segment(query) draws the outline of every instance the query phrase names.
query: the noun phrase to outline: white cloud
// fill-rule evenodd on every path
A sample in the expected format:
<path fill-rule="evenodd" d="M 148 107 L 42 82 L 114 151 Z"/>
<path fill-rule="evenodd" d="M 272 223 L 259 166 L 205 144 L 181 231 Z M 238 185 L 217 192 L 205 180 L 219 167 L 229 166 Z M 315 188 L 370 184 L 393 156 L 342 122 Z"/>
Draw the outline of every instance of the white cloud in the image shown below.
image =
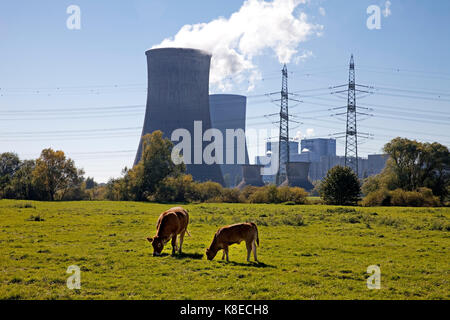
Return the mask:
<path fill-rule="evenodd" d="M 324 8 L 323 7 L 319 7 L 319 13 L 321 16 L 325 16 L 326 14 L 326 12 Z"/>
<path fill-rule="evenodd" d="M 274 0 L 270 2 L 259 0 L 247 0 L 238 11 L 234 13 L 228 18 L 222 17 L 209 22 L 183 26 L 174 37 L 165 40 L 152 48 L 169 47 L 187 47 L 201 49 L 212 53 L 211 72 L 211 83 L 221 91 L 230 90 L 236 84 L 248 81 L 248 91 L 252 90 L 256 82 L 261 79 L 261 73 L 253 61 L 255 57 L 266 53 L 268 49 L 272 50 L 280 63 L 289 63 L 292 59 L 296 58 L 299 51 L 299 44 L 306 41 L 312 36 L 321 34 L 323 26 L 310 23 L 306 14 L 302 12 L 296 13 L 298 6 L 307 2 L 307 0 Z M 308 57 L 308 53 L 303 51 L 299 59 L 304 59 Z"/>
<path fill-rule="evenodd" d="M 392 14 L 392 12 L 390 8 L 392 4 L 390 1 L 386 1 L 385 5 L 385 9 L 383 11 L 383 16 L 387 18 L 388 17 Z"/>

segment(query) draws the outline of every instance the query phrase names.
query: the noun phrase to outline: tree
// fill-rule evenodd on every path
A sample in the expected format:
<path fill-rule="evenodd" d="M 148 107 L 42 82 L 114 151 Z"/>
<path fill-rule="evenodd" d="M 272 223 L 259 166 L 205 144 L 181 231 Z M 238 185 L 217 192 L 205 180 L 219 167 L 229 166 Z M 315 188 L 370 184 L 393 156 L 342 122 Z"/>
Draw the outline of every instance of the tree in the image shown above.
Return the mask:
<path fill-rule="evenodd" d="M 415 191 L 422 187 L 426 187 L 432 189 L 434 195 L 439 196 L 443 200 L 448 196 L 450 164 L 450 154 L 447 147 L 436 142 L 432 143 L 423 143 L 403 138 L 396 138 L 385 145 L 384 150 L 390 157 L 386 168 L 391 171 L 391 177 L 394 182 L 390 189 L 402 189 L 408 191 Z"/>
<path fill-rule="evenodd" d="M 40 157 L 36 161 L 35 169 L 33 171 L 33 183 L 42 186 L 46 193 L 48 198 L 52 201 L 55 200 L 56 194 L 61 200 L 65 194 L 69 189 L 78 187 L 82 181 L 83 170 L 79 170 L 76 168 L 73 160 L 67 159 L 63 151 L 55 151 L 50 148 L 42 150 Z"/>
<path fill-rule="evenodd" d="M 329 170 L 325 178 L 320 185 L 320 196 L 324 199 L 325 203 L 333 205 L 353 205 L 357 203 L 361 191 L 359 179 L 355 173 L 349 167 L 336 166 Z"/>
<path fill-rule="evenodd" d="M 20 160 L 17 154 L 8 152 L 0 154 L 0 195 L 4 193 L 4 189 L 8 186 L 15 172 L 19 169 L 20 165 Z"/>
<path fill-rule="evenodd" d="M 166 177 L 173 176 L 177 176 L 185 171 L 185 167 L 184 163 L 176 165 L 171 158 L 173 143 L 168 139 L 163 137 L 163 133 L 158 130 L 146 135 L 142 139 L 142 156 L 139 162 L 130 172 L 133 177 L 133 193 L 137 196 L 135 200 L 146 200 L 148 196 L 155 192 L 160 184 Z"/>
<path fill-rule="evenodd" d="M 85 186 L 86 190 L 89 190 L 94 188 L 98 185 L 97 184 L 94 180 L 94 178 L 88 177 L 85 182 L 86 188 Z"/>
<path fill-rule="evenodd" d="M 11 180 L 8 190 L 7 194 L 9 198 L 20 199 L 32 199 L 39 200 L 41 193 L 38 185 L 33 184 L 32 174 L 35 168 L 35 160 L 25 160 L 22 161 L 18 170 L 14 174 Z"/>

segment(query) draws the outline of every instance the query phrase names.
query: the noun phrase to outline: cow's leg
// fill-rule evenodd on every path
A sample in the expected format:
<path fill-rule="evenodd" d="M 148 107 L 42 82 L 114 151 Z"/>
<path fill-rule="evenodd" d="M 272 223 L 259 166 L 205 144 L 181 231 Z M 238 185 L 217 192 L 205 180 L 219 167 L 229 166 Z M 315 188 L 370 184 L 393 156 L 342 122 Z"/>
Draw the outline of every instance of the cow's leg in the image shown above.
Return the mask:
<path fill-rule="evenodd" d="M 247 261 L 250 262 L 250 255 L 252 250 L 252 246 L 251 242 L 246 241 L 247 253 Z"/>
<path fill-rule="evenodd" d="M 176 246 L 177 235 L 175 234 L 172 238 L 171 245 L 172 243 L 172 254 L 173 256 L 176 252 L 176 250 L 177 244 Z"/>
<path fill-rule="evenodd" d="M 225 259 L 225 254 L 226 256 L 225 251 L 225 249 L 223 249 L 222 261 L 223 260 Z"/>
<path fill-rule="evenodd" d="M 226 255 L 226 261 L 229 262 L 228 247 L 227 245 L 226 247 L 223 248 L 225 249 L 223 249 Z"/>
<path fill-rule="evenodd" d="M 256 244 L 255 240 L 253 241 L 252 242 L 252 247 L 254 256 L 254 260 L 257 262 L 258 260 L 257 259 Z"/>
<path fill-rule="evenodd" d="M 183 253 L 182 252 L 182 246 L 186 230 L 185 230 L 180 233 L 179 244 L 179 254 Z"/>

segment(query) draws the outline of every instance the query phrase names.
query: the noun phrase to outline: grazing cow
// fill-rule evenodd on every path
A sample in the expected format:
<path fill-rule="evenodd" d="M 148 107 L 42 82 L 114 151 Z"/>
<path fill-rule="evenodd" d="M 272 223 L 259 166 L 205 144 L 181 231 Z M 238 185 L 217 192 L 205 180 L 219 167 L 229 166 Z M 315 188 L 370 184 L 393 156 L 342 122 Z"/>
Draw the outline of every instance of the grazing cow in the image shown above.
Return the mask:
<path fill-rule="evenodd" d="M 180 207 L 174 207 L 162 213 L 159 218 L 157 222 L 157 231 L 155 237 L 148 237 L 147 239 L 152 245 L 154 250 L 153 255 L 156 256 L 160 255 L 163 249 L 165 244 L 172 238 L 172 254 L 175 254 L 177 245 L 176 242 L 178 233 L 180 237 L 179 253 L 182 254 L 182 246 L 185 233 L 186 232 L 190 235 L 187 229 L 189 221 L 189 216 L 187 212 L 184 208 Z"/>
<path fill-rule="evenodd" d="M 228 252 L 228 247 L 233 244 L 238 243 L 238 244 L 244 241 L 246 242 L 247 252 L 247 261 L 250 262 L 250 254 L 253 249 L 254 258 L 257 262 L 256 243 L 259 247 L 259 239 L 257 225 L 251 222 L 249 223 L 244 223 L 231 225 L 220 228 L 216 233 L 210 246 L 206 251 L 206 253 L 208 260 L 213 260 L 219 250 L 223 249 L 222 261 L 226 255 L 226 260 L 229 261 Z"/>

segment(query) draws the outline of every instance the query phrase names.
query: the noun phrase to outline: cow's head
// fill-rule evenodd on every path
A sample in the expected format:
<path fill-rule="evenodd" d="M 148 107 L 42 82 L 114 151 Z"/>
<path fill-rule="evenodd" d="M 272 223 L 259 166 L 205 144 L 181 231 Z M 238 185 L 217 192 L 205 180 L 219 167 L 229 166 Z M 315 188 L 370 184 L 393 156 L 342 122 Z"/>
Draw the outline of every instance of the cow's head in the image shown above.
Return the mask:
<path fill-rule="evenodd" d="M 160 237 L 156 236 L 152 238 L 148 236 L 147 240 L 152 244 L 153 248 L 153 254 L 154 256 L 158 256 L 160 255 L 162 251 L 164 246 L 164 242 Z"/>
<path fill-rule="evenodd" d="M 210 248 L 207 248 L 206 251 L 206 255 L 208 260 L 213 260 L 217 253 L 217 250 L 214 250 Z"/>

